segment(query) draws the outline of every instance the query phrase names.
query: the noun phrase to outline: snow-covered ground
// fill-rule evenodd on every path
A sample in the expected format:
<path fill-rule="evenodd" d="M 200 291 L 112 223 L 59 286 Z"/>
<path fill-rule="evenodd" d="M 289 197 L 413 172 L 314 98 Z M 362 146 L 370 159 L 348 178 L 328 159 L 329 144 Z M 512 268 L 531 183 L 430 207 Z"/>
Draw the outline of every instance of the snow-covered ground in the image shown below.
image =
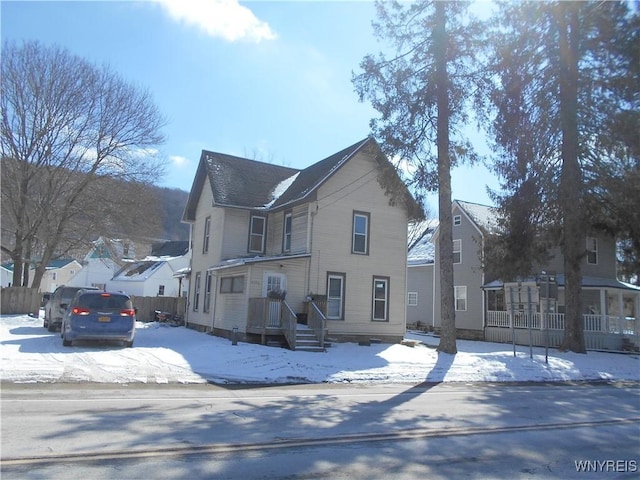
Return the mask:
<path fill-rule="evenodd" d="M 64 348 L 59 334 L 49 333 L 42 325 L 42 319 L 21 315 L 0 315 L 0 356 L 2 381 L 21 383 L 49 382 L 156 383 L 253 383 L 329 382 L 380 383 L 554 381 L 615 380 L 640 381 L 640 356 L 593 352 L 583 355 L 550 350 L 547 365 L 544 348 L 534 348 L 531 359 L 528 347 L 518 346 L 515 358 L 512 345 L 458 340 L 458 355 L 438 354 L 435 349 L 439 339 L 424 334 L 408 333 L 407 338 L 421 341 L 417 345 L 381 344 L 362 346 L 352 343 L 335 344 L 323 353 L 297 352 L 279 348 L 243 343 L 234 346 L 230 341 L 181 327 L 170 327 L 156 323 L 138 323 L 134 348 L 126 348 L 111 344 L 85 344 Z"/>

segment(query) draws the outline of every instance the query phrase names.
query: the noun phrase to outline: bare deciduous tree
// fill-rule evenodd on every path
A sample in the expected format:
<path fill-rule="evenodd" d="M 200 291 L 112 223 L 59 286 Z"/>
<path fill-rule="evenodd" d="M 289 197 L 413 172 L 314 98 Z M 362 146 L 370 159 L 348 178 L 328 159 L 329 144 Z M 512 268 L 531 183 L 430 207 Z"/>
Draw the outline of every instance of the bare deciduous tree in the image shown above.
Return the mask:
<path fill-rule="evenodd" d="M 110 179 L 120 179 L 129 185 L 123 191 L 134 185 L 133 192 L 142 192 L 143 185 L 155 181 L 163 172 L 163 162 L 155 149 L 164 139 L 160 131 L 165 122 L 148 92 L 128 83 L 107 67 L 98 67 L 64 49 L 44 46 L 37 42 L 25 42 L 21 44 L 4 43 L 1 64 L 1 95 L 0 152 L 2 156 L 2 198 L 3 230 L 11 228 L 12 245 L 9 249 L 14 263 L 14 285 L 24 284 L 23 266 L 31 261 L 32 250 L 37 246 L 39 255 L 33 286 L 38 287 L 48 262 L 63 250 L 68 249 L 70 239 L 77 239 L 93 225 L 106 228 L 115 218 L 105 213 L 118 206 L 132 192 L 114 192 L 112 188 L 101 188 Z M 137 200 L 120 213 L 130 218 L 143 203 Z M 149 217 L 139 216 L 139 228 Z"/>

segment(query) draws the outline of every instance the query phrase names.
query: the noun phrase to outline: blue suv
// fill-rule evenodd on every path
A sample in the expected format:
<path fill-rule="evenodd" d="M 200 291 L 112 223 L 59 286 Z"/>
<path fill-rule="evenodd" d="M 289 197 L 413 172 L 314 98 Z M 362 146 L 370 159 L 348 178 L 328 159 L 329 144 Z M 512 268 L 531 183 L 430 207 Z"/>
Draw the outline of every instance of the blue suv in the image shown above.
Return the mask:
<path fill-rule="evenodd" d="M 64 346 L 71 346 L 75 340 L 103 340 L 122 341 L 128 348 L 133 345 L 135 333 L 136 313 L 129 296 L 123 293 L 82 290 L 78 292 L 70 302 L 62 322 L 61 333 Z"/>

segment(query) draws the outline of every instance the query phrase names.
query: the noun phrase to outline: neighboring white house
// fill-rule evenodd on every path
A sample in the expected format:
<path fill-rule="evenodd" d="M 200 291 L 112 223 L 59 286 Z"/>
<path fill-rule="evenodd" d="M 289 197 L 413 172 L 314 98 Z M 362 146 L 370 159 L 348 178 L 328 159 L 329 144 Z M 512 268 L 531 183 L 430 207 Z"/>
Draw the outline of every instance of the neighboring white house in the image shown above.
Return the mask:
<path fill-rule="evenodd" d="M 12 264 L 8 263 L 9 264 L 4 264 L 0 265 L 0 287 L 4 288 L 12 286 L 13 276 L 13 271 Z"/>
<path fill-rule="evenodd" d="M 47 266 L 40 285 L 39 291 L 45 293 L 54 291 L 58 286 L 68 284 L 73 277 L 82 269 L 82 265 L 74 259 L 59 259 L 50 261 Z M 12 285 L 13 277 L 13 263 L 8 263 L 1 266 L 2 283 L 1 287 L 8 287 Z M 35 270 L 34 268 L 30 268 L 29 277 L 29 286 L 31 286 Z"/>
<path fill-rule="evenodd" d="M 155 245 L 150 256 L 138 261 L 126 261 L 124 265 L 110 280 L 107 286 L 108 290 L 122 291 L 129 295 L 144 296 L 160 296 L 175 297 L 182 296 L 188 289 L 188 285 L 185 281 L 184 273 L 190 264 L 189 241 L 173 241 Z"/>
<path fill-rule="evenodd" d="M 69 285 L 76 286 L 94 286 L 106 291 L 108 283 L 123 265 L 123 259 L 130 258 L 131 252 L 130 242 L 116 239 L 108 239 L 100 236 L 93 244 L 92 248 L 84 258 L 82 262 L 83 268 L 70 280 Z"/>

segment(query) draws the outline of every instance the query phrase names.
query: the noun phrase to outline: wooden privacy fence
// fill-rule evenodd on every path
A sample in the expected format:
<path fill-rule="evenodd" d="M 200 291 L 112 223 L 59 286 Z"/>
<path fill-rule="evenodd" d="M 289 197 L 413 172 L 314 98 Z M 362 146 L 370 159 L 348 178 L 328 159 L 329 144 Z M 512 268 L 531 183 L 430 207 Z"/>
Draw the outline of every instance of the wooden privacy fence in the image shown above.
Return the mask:
<path fill-rule="evenodd" d="M 18 287 L 8 287 L 0 289 L 0 314 L 24 314 L 33 313 L 37 314 L 39 311 L 42 297 L 36 288 Z"/>
<path fill-rule="evenodd" d="M 155 297 L 151 297 L 133 296 L 132 294 L 131 298 L 133 305 L 137 310 L 137 314 L 136 316 L 139 321 L 153 321 L 155 317 L 155 312 L 156 310 L 184 316 L 186 309 L 186 297 L 165 297 L 161 296 Z"/>

